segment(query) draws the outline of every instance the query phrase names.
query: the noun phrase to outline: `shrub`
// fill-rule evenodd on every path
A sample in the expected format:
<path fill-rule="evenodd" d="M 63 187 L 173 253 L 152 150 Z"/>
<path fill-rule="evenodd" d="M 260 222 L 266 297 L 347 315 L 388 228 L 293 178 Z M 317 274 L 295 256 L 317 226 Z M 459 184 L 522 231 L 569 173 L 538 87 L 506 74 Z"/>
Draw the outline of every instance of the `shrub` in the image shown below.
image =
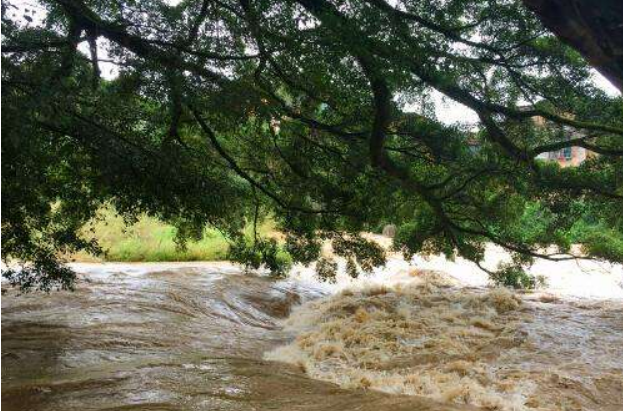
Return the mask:
<path fill-rule="evenodd" d="M 525 271 L 525 269 L 520 266 L 511 264 L 501 264 L 497 271 L 490 273 L 490 278 L 496 285 L 518 289 L 534 289 L 545 284 L 545 279 L 540 276 L 535 276 Z"/>

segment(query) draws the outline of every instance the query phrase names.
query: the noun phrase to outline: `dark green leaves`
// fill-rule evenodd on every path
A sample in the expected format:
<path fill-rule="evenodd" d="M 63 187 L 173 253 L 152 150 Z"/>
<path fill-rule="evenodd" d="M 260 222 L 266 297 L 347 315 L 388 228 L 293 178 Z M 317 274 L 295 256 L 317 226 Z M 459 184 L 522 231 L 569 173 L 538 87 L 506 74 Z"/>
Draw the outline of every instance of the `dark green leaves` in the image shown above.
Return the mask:
<path fill-rule="evenodd" d="M 47 11 L 42 25 L 24 24 L 17 15 L 3 14 L 2 113 L 3 256 L 32 263 L 32 270 L 11 278 L 25 286 L 49 283 L 71 284 L 71 277 L 59 264 L 59 254 L 84 249 L 97 253 L 97 247 L 76 234 L 103 204 L 111 204 L 129 221 L 144 213 L 177 225 L 180 245 L 202 233 L 206 226 L 223 231 L 232 242 L 231 258 L 253 268 L 264 266 L 281 276 L 290 260 L 308 264 L 319 257 L 321 242 L 330 240 L 336 254 L 345 258 L 351 277 L 384 263 L 384 251 L 358 234 L 386 223 L 396 224 L 395 247 L 409 256 L 417 252 L 457 255 L 479 262 L 486 243 L 494 243 L 527 260 L 538 256 L 553 259 L 579 241 L 590 256 L 620 261 L 621 215 L 623 196 L 623 103 L 620 97 L 610 97 L 589 82 L 589 68 L 578 54 L 551 35 L 519 1 L 404 1 L 400 7 L 387 1 L 258 1 L 184 2 L 172 7 L 157 1 L 71 1 L 42 2 Z M 466 106 L 482 120 L 478 128 L 446 124 L 437 118 L 435 92 Z M 580 167 L 561 169 L 556 163 L 534 158 L 554 148 L 588 149 L 594 153 Z M 286 245 L 244 232 L 258 217 L 272 217 L 286 236 Z M 103 64 L 113 64 L 116 75 L 95 80 Z M 329 274 L 334 266 L 324 259 L 318 268 Z M 83 53 L 89 42 L 100 45 L 96 53 Z M 578 221 L 585 223 L 584 235 L 579 235 Z"/>

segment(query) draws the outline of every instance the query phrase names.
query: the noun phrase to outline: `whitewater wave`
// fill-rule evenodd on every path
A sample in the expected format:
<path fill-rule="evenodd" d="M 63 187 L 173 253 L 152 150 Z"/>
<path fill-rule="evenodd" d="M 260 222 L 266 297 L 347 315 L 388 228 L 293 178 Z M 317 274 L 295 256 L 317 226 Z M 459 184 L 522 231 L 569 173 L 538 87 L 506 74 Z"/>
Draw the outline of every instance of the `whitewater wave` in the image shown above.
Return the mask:
<path fill-rule="evenodd" d="M 437 271 L 411 269 L 402 271 L 391 280 L 370 279 L 341 286 L 337 294 L 304 304 L 296 308 L 282 326 L 296 338 L 290 343 L 264 354 L 266 359 L 291 363 L 313 378 L 334 383 L 346 388 L 372 389 L 388 393 L 423 396 L 446 402 L 475 405 L 484 409 L 508 411 L 541 410 L 605 409 L 604 404 L 623 404 L 623 363 L 620 348 L 603 349 L 596 343 L 609 324 L 617 329 L 615 340 L 619 347 L 623 346 L 620 330 L 623 307 L 620 302 L 581 306 L 560 303 L 560 297 L 543 293 L 524 298 L 506 289 L 463 288 L 456 278 Z M 599 365 L 575 364 L 569 368 L 569 355 L 600 361 Z M 576 339 L 577 347 L 558 341 L 565 338 Z"/>
<path fill-rule="evenodd" d="M 414 269 L 443 272 L 444 277 L 455 280 L 456 284 L 465 287 L 486 287 L 491 285 L 488 275 L 473 263 L 460 257 L 450 260 L 442 255 L 423 256 L 417 255 L 407 262 L 397 253 L 388 253 L 389 257 L 386 265 L 374 269 L 372 273 L 361 275 L 356 279 L 351 278 L 345 271 L 346 261 L 338 259 L 339 268 L 336 282 L 332 284 L 319 282 L 313 267 L 296 266 L 289 275 L 293 281 L 320 289 L 330 293 L 335 293 L 344 289 L 380 285 L 392 286 L 412 281 L 409 273 Z M 545 280 L 545 286 L 538 289 L 542 292 L 551 293 L 561 297 L 604 299 L 623 299 L 623 265 L 604 261 L 584 260 L 551 261 L 537 258 L 532 266 L 527 269 L 528 273 Z M 498 265 L 511 260 L 509 254 L 499 247 L 488 244 L 482 266 L 494 271 Z M 385 238 L 383 245 L 389 247 Z"/>

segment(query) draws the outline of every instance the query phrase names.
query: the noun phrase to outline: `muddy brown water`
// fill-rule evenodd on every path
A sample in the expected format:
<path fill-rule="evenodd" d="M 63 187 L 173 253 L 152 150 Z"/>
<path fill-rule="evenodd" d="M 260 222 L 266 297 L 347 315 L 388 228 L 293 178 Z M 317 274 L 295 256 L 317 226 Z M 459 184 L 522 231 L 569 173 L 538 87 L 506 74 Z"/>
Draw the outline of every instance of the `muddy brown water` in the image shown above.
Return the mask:
<path fill-rule="evenodd" d="M 447 405 L 416 397 L 396 396 L 372 391 L 339 389 L 336 385 L 310 379 L 297 368 L 284 364 L 261 360 L 264 352 L 288 340 L 276 322 L 288 314 L 293 304 L 320 296 L 319 290 L 292 282 L 277 282 L 258 276 L 244 274 L 232 267 L 219 265 L 170 269 L 98 268 L 83 274 L 75 292 L 32 293 L 18 296 L 15 290 L 9 290 L 2 298 L 2 407 L 4 411 L 139 410 L 451 410 L 472 408 Z"/>

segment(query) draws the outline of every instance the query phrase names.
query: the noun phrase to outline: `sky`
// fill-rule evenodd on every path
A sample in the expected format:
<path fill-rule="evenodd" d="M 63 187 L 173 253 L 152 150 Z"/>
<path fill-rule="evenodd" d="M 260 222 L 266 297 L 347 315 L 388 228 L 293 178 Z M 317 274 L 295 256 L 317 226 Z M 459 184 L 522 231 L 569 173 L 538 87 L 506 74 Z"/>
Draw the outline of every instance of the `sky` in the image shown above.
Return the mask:
<path fill-rule="evenodd" d="M 445 124 L 449 124 L 463 123 L 471 125 L 475 125 L 479 123 L 478 115 L 469 108 L 459 103 L 453 101 L 447 98 L 443 98 L 441 93 L 436 92 L 433 97 L 435 104 L 437 118 Z M 618 89 L 611 84 L 606 78 L 597 71 L 592 68 L 592 80 L 596 86 L 605 91 L 608 95 L 613 97 L 622 95 Z"/>

